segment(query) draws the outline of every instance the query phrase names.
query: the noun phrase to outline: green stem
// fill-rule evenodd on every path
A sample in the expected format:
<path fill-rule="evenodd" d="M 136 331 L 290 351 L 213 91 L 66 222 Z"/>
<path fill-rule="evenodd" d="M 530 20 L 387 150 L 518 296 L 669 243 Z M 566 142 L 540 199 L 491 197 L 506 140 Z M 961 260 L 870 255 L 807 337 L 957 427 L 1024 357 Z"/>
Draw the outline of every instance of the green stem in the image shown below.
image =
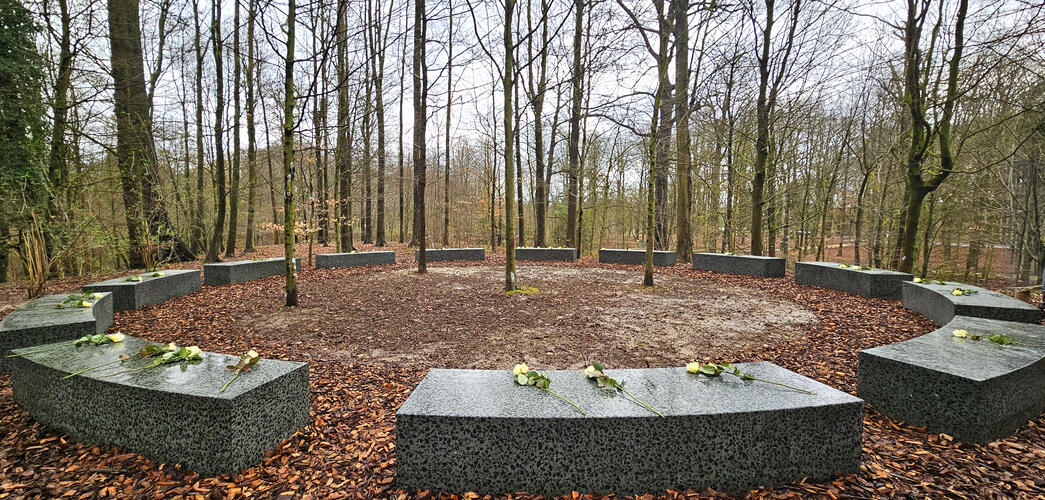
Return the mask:
<path fill-rule="evenodd" d="M 81 370 L 70 374 L 63 377 L 63 379 L 67 379 L 96 369 L 108 366 L 115 364 L 120 363 L 125 360 L 121 359 L 117 359 L 117 360 L 92 367 Z"/>
<path fill-rule="evenodd" d="M 665 415 L 651 406 L 646 403 L 635 396 L 626 389 L 620 386 L 618 388 L 630 397 L 636 402 L 652 412 L 665 419 Z"/>
<path fill-rule="evenodd" d="M 799 388 L 778 382 L 771 381 L 751 376 L 752 380 L 760 381 L 764 383 L 775 385 L 787 388 L 793 390 L 806 393 L 812 395 L 816 395 L 816 393 L 811 391 Z"/>
<path fill-rule="evenodd" d="M 220 390 L 219 389 L 219 393 L 225 392 L 225 391 L 230 384 L 237 379 L 240 374 L 242 370 L 242 368 L 237 368 L 234 377 L 224 384 Z"/>
<path fill-rule="evenodd" d="M 583 416 L 588 414 L 580 407 L 576 404 L 570 400 L 547 388 L 543 388 L 541 389 L 551 394 L 568 403 L 578 410 Z"/>
<path fill-rule="evenodd" d="M 143 370 L 154 367 L 162 366 L 168 363 L 165 363 L 158 365 L 151 363 L 144 366 L 111 373 L 106 375 L 99 376 L 98 378 L 105 378 L 127 373 Z"/>

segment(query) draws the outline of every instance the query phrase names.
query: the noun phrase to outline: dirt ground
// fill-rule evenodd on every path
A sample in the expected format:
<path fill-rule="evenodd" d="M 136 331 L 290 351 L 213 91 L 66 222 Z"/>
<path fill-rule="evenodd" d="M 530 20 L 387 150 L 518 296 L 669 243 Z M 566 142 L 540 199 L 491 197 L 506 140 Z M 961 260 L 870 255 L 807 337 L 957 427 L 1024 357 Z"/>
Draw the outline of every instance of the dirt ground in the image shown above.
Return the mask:
<path fill-rule="evenodd" d="M 618 367 L 681 364 L 686 360 L 727 355 L 739 347 L 760 347 L 802 336 L 799 326 L 816 321 L 816 316 L 788 300 L 766 297 L 758 292 L 690 278 L 664 277 L 654 290 L 643 290 L 639 273 L 614 269 L 520 266 L 516 273 L 526 286 L 538 288 L 538 294 L 503 294 L 503 269 L 489 266 L 469 267 L 433 267 L 426 277 L 404 269 L 341 278 L 317 272 L 309 283 L 310 292 L 326 299 L 297 309 L 261 314 L 246 310 L 232 318 L 235 337 L 249 331 L 259 336 L 275 338 L 287 331 L 304 332 L 299 339 L 316 347 L 324 357 L 396 364 L 467 368 L 501 368 L 522 361 L 534 366 L 582 368 L 596 359 Z"/>

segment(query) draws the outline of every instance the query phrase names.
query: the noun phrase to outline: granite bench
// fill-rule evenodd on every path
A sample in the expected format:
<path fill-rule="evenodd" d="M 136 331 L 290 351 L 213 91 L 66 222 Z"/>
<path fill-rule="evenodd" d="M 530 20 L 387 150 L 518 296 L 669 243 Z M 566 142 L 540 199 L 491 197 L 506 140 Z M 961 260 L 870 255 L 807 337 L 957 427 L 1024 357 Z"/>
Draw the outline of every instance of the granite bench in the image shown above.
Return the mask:
<path fill-rule="evenodd" d="M 599 249 L 599 263 L 619 264 L 642 265 L 645 263 L 645 257 L 646 251 L 639 249 Z M 654 266 L 673 266 L 676 262 L 676 253 L 673 251 L 653 251 L 653 262 Z"/>
<path fill-rule="evenodd" d="M 526 247 L 518 247 L 515 251 L 516 259 L 520 261 L 567 261 L 571 262 L 577 259 L 575 248 L 548 248 Z"/>
<path fill-rule="evenodd" d="M 985 443 L 1009 436 L 1029 421 L 1040 416 L 1045 409 L 1045 326 L 989 319 L 957 316 L 942 328 L 922 336 L 896 343 L 864 350 L 859 353 L 858 395 L 883 415 L 917 426 L 924 426 L 931 433 L 946 433 L 964 442 Z M 998 333 L 1010 336 L 1012 344 L 1003 346 L 987 338 Z M 982 335 L 982 340 L 954 337 L 954 330 L 966 330 L 971 335 Z"/>
<path fill-rule="evenodd" d="M 871 298 L 901 299 L 901 282 L 913 280 L 913 274 L 880 269 L 863 269 L 841 268 L 839 263 L 825 262 L 798 262 L 795 266 L 795 283 L 802 285 L 809 285 L 842 291 Z"/>
<path fill-rule="evenodd" d="M 204 286 L 217 286 L 237 284 L 273 276 L 283 275 L 285 271 L 285 257 L 263 259 L 232 261 L 208 264 L 204 264 Z M 301 258 L 295 258 L 296 270 L 301 271 Z"/>
<path fill-rule="evenodd" d="M 113 297 L 113 311 L 140 309 L 146 306 L 163 302 L 169 299 L 201 291 L 200 270 L 167 270 L 157 272 L 151 272 L 94 283 L 83 287 L 83 291 L 110 292 Z M 137 276 L 141 280 L 132 280 Z"/>
<path fill-rule="evenodd" d="M 111 293 L 97 292 L 98 298 L 88 298 L 89 307 L 79 307 L 72 303 L 62 304 L 70 300 L 70 294 L 57 294 L 40 297 L 23 304 L 8 314 L 0 324 L 0 374 L 8 374 L 13 371 L 15 358 L 6 358 L 15 349 L 57 342 L 74 340 L 86 335 L 94 335 L 105 331 L 113 324 L 113 297 Z"/>
<path fill-rule="evenodd" d="M 805 478 L 816 480 L 859 471 L 863 408 L 862 400 L 767 362 L 737 365 L 746 372 L 813 391 L 815 395 L 758 382 L 744 382 L 730 375 L 713 378 L 690 374 L 682 368 L 608 370 L 607 375 L 625 380 L 630 391 L 666 415 L 662 419 L 624 396 L 596 387 L 580 370 L 548 371 L 552 389 L 586 409 L 587 417 L 566 403 L 534 387 L 515 386 L 510 371 L 431 369 L 396 413 L 397 487 L 402 489 L 500 494 L 522 491 L 551 496 L 578 491 L 605 494 L 629 494 L 709 487 L 724 491 L 742 491 L 760 486 L 782 485 Z"/>
<path fill-rule="evenodd" d="M 366 252 L 333 253 L 323 254 L 316 254 L 315 261 L 317 268 L 345 268 L 365 266 L 373 266 L 395 264 L 395 253 L 392 251 L 370 251 Z"/>
<path fill-rule="evenodd" d="M 157 462 L 180 465 L 205 475 L 232 473 L 260 464 L 266 452 L 310 422 L 310 399 L 307 363 L 262 359 L 248 372 L 244 372 L 223 392 L 218 391 L 233 375 L 225 366 L 237 364 L 238 356 L 204 353 L 200 362 L 164 366 L 110 376 L 105 376 L 128 368 L 147 365 L 147 360 L 135 359 L 65 379 L 66 375 L 137 353 L 147 342 L 128 336 L 123 342 L 75 347 L 68 343 L 57 349 L 16 358 L 18 366 L 11 380 L 14 402 L 37 421 L 86 445 L 113 446 L 139 453 Z"/>
<path fill-rule="evenodd" d="M 441 249 L 426 249 L 426 262 L 447 261 L 485 261 L 485 248 L 443 248 Z M 414 255 L 415 262 L 419 257 L 419 252 L 415 250 Z"/>
<path fill-rule="evenodd" d="M 949 322 L 956 316 L 966 316 L 1036 324 L 1042 322 L 1043 312 L 1035 306 L 1001 293 L 980 287 L 951 282 L 945 284 L 902 282 L 902 303 L 905 308 L 916 311 L 938 324 L 943 325 Z M 957 296 L 952 293 L 957 288 L 976 291 L 973 295 L 964 295 Z"/>
<path fill-rule="evenodd" d="M 785 277 L 786 262 L 785 258 L 760 256 L 713 253 L 693 253 L 692 269 L 714 271 L 712 272 L 750 275 L 762 277 Z"/>

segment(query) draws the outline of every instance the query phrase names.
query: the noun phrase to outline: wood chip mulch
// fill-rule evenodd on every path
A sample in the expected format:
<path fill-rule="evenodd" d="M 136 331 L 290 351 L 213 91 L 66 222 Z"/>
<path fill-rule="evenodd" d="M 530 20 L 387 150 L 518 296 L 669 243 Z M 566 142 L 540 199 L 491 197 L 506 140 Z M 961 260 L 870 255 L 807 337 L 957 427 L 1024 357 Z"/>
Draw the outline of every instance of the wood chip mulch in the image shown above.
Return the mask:
<path fill-rule="evenodd" d="M 81 445 L 34 422 L 14 404 L 8 377 L 0 377 L 0 498 L 302 498 L 325 499 L 352 498 L 481 498 L 473 493 L 406 492 L 395 489 L 395 412 L 423 376 L 427 367 L 328 358 L 294 342 L 292 331 L 282 342 L 262 341 L 263 356 L 311 362 L 312 423 L 268 454 L 261 465 L 230 476 L 204 477 L 118 449 Z M 1039 417 L 1010 438 L 982 446 L 962 445 L 946 435 L 936 435 L 891 420 L 868 408 L 864 418 L 862 472 L 823 483 L 798 482 L 785 487 L 747 492 L 745 498 L 1045 498 L 1045 421 Z M 698 272 L 681 265 L 658 272 L 746 287 L 794 301 L 818 315 L 819 321 L 807 327 L 807 336 L 783 343 L 736 352 L 733 361 L 767 360 L 850 393 L 855 393 L 858 350 L 918 336 L 935 328 L 931 322 L 902 308 L 897 301 L 865 299 L 837 292 L 795 285 L 791 279 L 763 279 Z M 230 287 L 208 288 L 192 298 L 177 299 L 177 308 L 164 303 L 142 311 L 118 314 L 117 324 L 123 331 L 155 340 L 176 340 L 182 344 L 197 343 L 206 350 L 237 353 L 260 340 L 231 337 L 219 319 L 252 298 L 269 295 L 279 288 L 277 278 Z M 707 491 L 665 492 L 640 498 L 702 498 L 726 496 Z M 303 271 L 303 289 L 323 271 Z M 413 252 L 398 246 L 399 262 L 411 262 Z M 69 289 L 89 281 L 66 280 L 61 283 Z M 589 258 L 568 266 L 600 266 Z M 491 255 L 486 265 L 500 265 L 504 260 Z M 564 498 L 593 498 L 593 495 L 575 494 Z M 343 275 L 373 271 L 339 270 Z M 263 256 L 279 251 L 271 247 L 262 250 Z M 535 498 L 524 493 L 504 498 Z M 346 311 L 346 318 L 366 311 Z"/>

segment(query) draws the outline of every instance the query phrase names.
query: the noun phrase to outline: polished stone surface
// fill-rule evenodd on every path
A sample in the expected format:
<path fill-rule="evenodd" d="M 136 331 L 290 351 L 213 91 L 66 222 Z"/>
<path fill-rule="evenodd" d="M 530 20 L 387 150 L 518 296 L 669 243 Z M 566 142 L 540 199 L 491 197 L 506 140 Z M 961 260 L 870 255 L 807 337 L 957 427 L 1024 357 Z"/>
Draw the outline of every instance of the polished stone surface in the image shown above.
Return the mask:
<path fill-rule="evenodd" d="M 8 314 L 0 324 L 0 374 L 9 374 L 15 365 L 14 358 L 5 358 L 14 349 L 77 339 L 85 335 L 92 335 L 106 331 L 113 324 L 113 297 L 111 293 L 99 292 L 103 297 L 93 301 L 90 308 L 83 308 L 67 306 L 56 308 L 71 294 L 57 294 L 40 297 L 23 304 Z"/>
<path fill-rule="evenodd" d="M 134 355 L 146 342 L 129 336 L 123 342 L 103 345 L 65 346 L 56 350 L 21 357 L 11 382 L 15 402 L 40 423 L 69 435 L 73 440 L 89 445 L 109 445 L 140 453 L 158 462 L 178 464 L 206 475 L 237 472 L 260 463 L 264 453 L 309 423 L 310 399 L 308 383 L 308 364 L 262 358 L 251 371 L 245 372 L 223 393 L 218 391 L 233 375 L 225 366 L 237 363 L 238 356 L 203 352 L 203 362 L 156 367 L 109 377 L 104 375 L 147 364 L 149 360 L 135 359 L 64 380 L 64 375 L 119 359 L 120 354 Z"/>
<path fill-rule="evenodd" d="M 1042 311 L 1035 306 L 999 292 L 980 287 L 954 282 L 947 282 L 943 285 L 936 283 L 922 283 L 904 282 L 902 286 L 902 302 L 904 307 L 918 312 L 940 325 L 950 322 L 954 316 L 968 316 L 1036 324 L 1042 322 Z M 952 292 L 957 288 L 975 290 L 977 294 L 956 296 Z"/>
<path fill-rule="evenodd" d="M 858 398 L 765 362 L 737 365 L 752 374 L 814 391 L 813 395 L 759 382 L 745 382 L 729 375 L 713 379 L 686 373 L 683 368 L 607 370 L 608 375 L 626 382 L 627 389 L 668 416 L 662 419 L 621 394 L 598 388 L 578 370 L 550 371 L 551 389 L 576 402 L 589 413 L 585 417 L 568 404 L 536 388 L 515 386 L 509 371 L 432 369 L 413 391 L 396 415 L 397 486 L 408 490 L 423 489 L 487 493 L 529 492 L 555 496 L 573 491 L 624 494 L 709 487 L 729 491 L 785 484 L 807 477 L 814 481 L 859 470 L 863 404 Z"/>
<path fill-rule="evenodd" d="M 516 259 L 520 261 L 576 261 L 576 248 L 548 248 L 526 247 L 518 247 L 516 250 Z"/>
<path fill-rule="evenodd" d="M 858 395 L 883 415 L 918 426 L 925 426 L 931 433 L 946 433 L 966 442 L 984 443 L 1009 436 L 1032 419 L 1039 417 L 1045 409 L 1045 326 L 988 319 L 957 316 L 951 322 L 931 333 L 901 342 L 864 350 L 859 353 Z M 1008 335 L 1014 342 L 1010 345 L 1002 345 L 989 341 L 987 337 L 1000 333 Z M 953 336 L 953 332 L 959 328 L 984 337 L 978 341 Z"/>
<path fill-rule="evenodd" d="M 646 251 L 643 249 L 599 249 L 599 263 L 644 265 Z M 673 266 L 676 262 L 676 253 L 673 251 L 653 251 L 653 262 L 654 266 Z"/>
<path fill-rule="evenodd" d="M 426 249 L 426 262 L 447 261 L 485 261 L 485 252 L 484 248 L 443 248 L 441 249 Z M 415 249 L 414 256 L 415 262 L 419 258 L 419 253 Z"/>
<path fill-rule="evenodd" d="M 316 268 L 344 268 L 366 266 L 386 265 L 395 263 L 395 253 L 392 251 L 370 251 L 366 252 L 315 254 Z"/>
<path fill-rule="evenodd" d="M 846 268 L 841 268 L 839 263 L 827 262 L 798 262 L 795 266 L 795 283 L 802 285 L 809 285 L 842 291 L 870 298 L 884 298 L 897 299 L 901 298 L 901 282 L 914 280 L 912 274 L 880 269 L 855 270 Z"/>
<path fill-rule="evenodd" d="M 201 291 L 200 270 L 163 270 L 161 276 L 157 277 L 153 276 L 154 272 L 146 272 L 141 274 L 128 276 L 90 284 L 83 287 L 83 291 L 110 292 L 113 296 L 113 305 L 114 311 L 137 309 L 150 305 L 160 303 L 173 298 Z M 142 281 L 127 281 L 130 276 L 140 276 Z"/>
<path fill-rule="evenodd" d="M 781 277 L 785 276 L 786 260 L 782 258 L 774 257 L 715 253 L 694 253 L 692 265 L 694 269 L 711 271 L 721 273 L 726 273 L 750 275 L 762 277 Z"/>
<path fill-rule="evenodd" d="M 286 258 L 278 257 L 265 259 L 232 261 L 208 264 L 204 264 L 204 286 L 218 286 L 236 284 L 272 276 L 284 275 Z M 301 271 L 301 258 L 295 258 L 296 270 Z"/>

